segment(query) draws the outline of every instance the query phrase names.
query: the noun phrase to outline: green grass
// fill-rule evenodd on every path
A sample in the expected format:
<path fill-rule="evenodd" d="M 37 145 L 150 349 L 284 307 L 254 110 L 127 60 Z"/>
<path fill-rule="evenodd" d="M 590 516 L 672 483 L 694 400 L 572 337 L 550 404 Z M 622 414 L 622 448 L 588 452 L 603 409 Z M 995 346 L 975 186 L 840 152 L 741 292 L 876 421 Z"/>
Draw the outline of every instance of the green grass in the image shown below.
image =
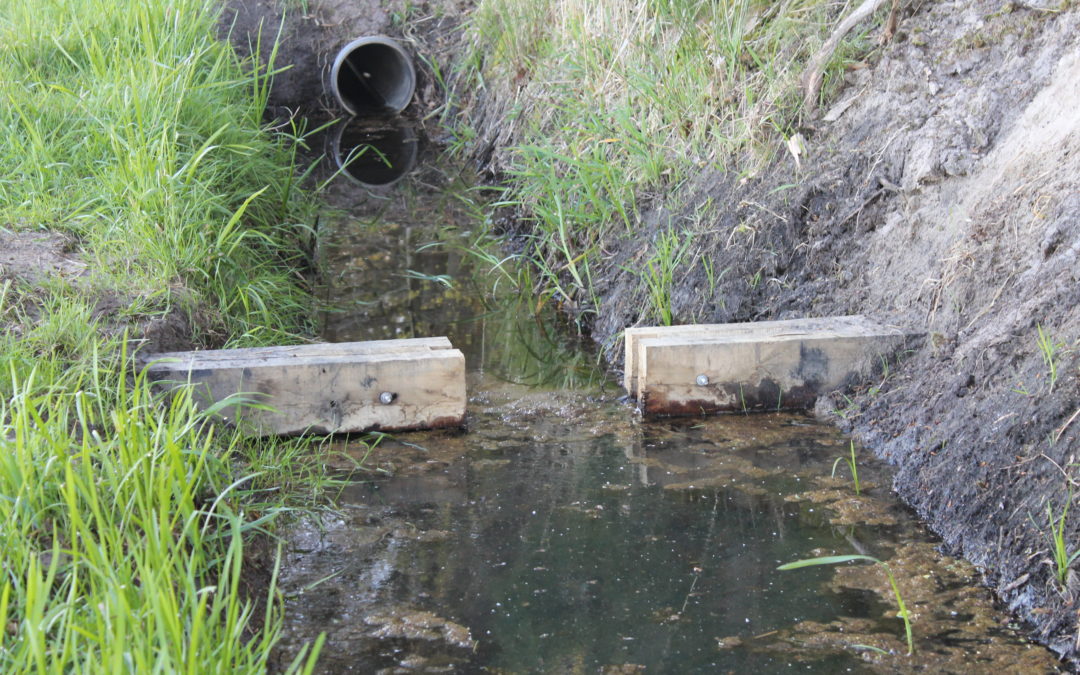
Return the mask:
<path fill-rule="evenodd" d="M 1058 378 L 1057 363 L 1057 359 L 1059 352 L 1065 348 L 1065 344 L 1056 340 L 1039 324 L 1037 327 L 1037 343 L 1040 353 L 1048 372 L 1048 393 L 1052 393 Z"/>
<path fill-rule="evenodd" d="M 485 92 L 486 105 L 501 112 L 498 136 L 511 142 L 504 156 L 510 190 L 505 201 L 520 206 L 533 237 L 525 254 L 539 267 L 537 292 L 558 297 L 585 316 L 599 310 L 599 300 L 591 289 L 591 273 L 604 259 L 605 243 L 613 238 L 634 236 L 642 228 L 641 205 L 652 198 L 677 194 L 693 178 L 708 169 L 749 176 L 760 172 L 797 132 L 802 103 L 797 84 L 804 65 L 848 5 L 816 0 L 770 3 L 753 0 L 532 0 L 480 0 L 468 28 L 472 47 L 467 62 L 473 77 L 458 80 Z M 846 61 L 869 50 L 864 32 L 844 43 L 826 77 L 826 97 Z M 718 203 L 701 215 L 704 229 L 723 205 Z M 654 288 L 644 294 L 655 301 Z"/>
<path fill-rule="evenodd" d="M 1051 548 L 1054 576 L 1059 586 L 1063 591 L 1066 587 L 1068 574 L 1072 564 L 1080 555 L 1080 549 L 1074 550 L 1070 552 L 1068 543 L 1065 536 L 1066 518 L 1072 498 L 1071 493 L 1059 513 L 1056 517 L 1052 506 L 1049 502 L 1046 507 L 1047 521 L 1049 531 L 1047 535 Z"/>
<path fill-rule="evenodd" d="M 640 276 L 647 292 L 648 303 L 653 319 L 665 326 L 672 326 L 674 319 L 674 313 L 672 305 L 672 292 L 675 286 L 677 269 L 682 265 L 688 249 L 692 242 L 692 234 L 685 232 L 681 234 L 672 227 L 658 234 L 651 256 L 645 260 L 644 268 L 635 272 Z M 634 270 L 623 268 L 627 271 L 634 272 Z"/>
<path fill-rule="evenodd" d="M 184 393 L 165 404 L 155 399 L 141 375 L 130 385 L 125 374 L 104 364 L 75 390 L 43 390 L 34 371 L 14 383 L 12 396 L 0 405 L 0 435 L 6 438 L 0 471 L 0 516 L 6 524 L 1 537 L 4 567 L 0 624 L 8 627 L 0 654 L 0 670 L 7 672 L 62 672 L 72 668 L 94 672 L 151 671 L 212 672 L 226 666 L 245 671 L 261 670 L 276 632 L 275 601 L 271 597 L 265 619 L 270 629 L 251 639 L 245 637 L 255 606 L 240 594 L 244 534 L 260 527 L 273 512 L 252 520 L 236 510 L 231 494 L 241 482 L 225 483 L 238 438 L 216 439 Z"/>
<path fill-rule="evenodd" d="M 267 342 L 293 331 L 309 308 L 288 267 L 299 264 L 300 243 L 308 236 L 291 199 L 294 186 L 291 148 L 274 142 L 260 127 L 267 88 L 266 67 L 248 63 L 246 74 L 228 46 L 214 40 L 215 2 L 184 0 L 172 3 L 105 2 L 101 0 L 54 0 L 37 3 L 5 3 L 0 12 L 0 129 L 0 225 L 17 229 L 46 227 L 72 234 L 88 257 L 102 287 L 120 288 L 161 313 L 194 297 L 213 301 L 212 323 L 239 342 Z"/>
<path fill-rule="evenodd" d="M 859 481 L 854 442 L 850 440 L 849 445 L 850 452 L 848 457 L 841 456 L 835 460 L 832 469 L 832 476 L 835 476 L 837 467 L 840 462 L 845 462 L 847 465 L 851 474 L 854 489 L 856 496 L 860 495 L 860 481 Z"/>
<path fill-rule="evenodd" d="M 201 0 L 150 3 L 133 0 L 46 0 L 0 5 L 0 229 L 65 232 L 90 273 L 78 280 L 53 277 L 38 285 L 0 278 L 0 523 L 0 672 L 261 672 L 280 629 L 280 605 L 272 582 L 260 604 L 243 590 L 245 548 L 249 537 L 269 527 L 296 487 L 325 487 L 316 448 L 304 442 L 245 443 L 229 430 L 212 428 L 184 392 L 163 401 L 134 369 L 127 333 L 170 311 L 187 315 L 196 340 L 206 345 L 251 345 L 295 339 L 310 315 L 308 294 L 298 274 L 311 233 L 309 203 L 295 193 L 295 143 L 263 129 L 268 65 L 242 62 L 216 36 L 219 3 Z"/>

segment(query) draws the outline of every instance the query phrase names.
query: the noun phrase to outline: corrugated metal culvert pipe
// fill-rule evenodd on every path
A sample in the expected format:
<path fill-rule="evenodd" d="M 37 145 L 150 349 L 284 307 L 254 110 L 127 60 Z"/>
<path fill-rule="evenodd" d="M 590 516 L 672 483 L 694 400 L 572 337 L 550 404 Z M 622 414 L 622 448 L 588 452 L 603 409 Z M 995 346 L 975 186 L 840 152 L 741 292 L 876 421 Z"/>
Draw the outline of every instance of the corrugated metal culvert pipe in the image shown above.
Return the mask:
<path fill-rule="evenodd" d="M 415 89 L 416 75 L 411 56 L 394 40 L 385 36 L 366 36 L 352 41 L 339 51 L 332 67 L 330 78 L 330 89 L 341 107 L 351 115 L 399 113 L 410 103 Z"/>

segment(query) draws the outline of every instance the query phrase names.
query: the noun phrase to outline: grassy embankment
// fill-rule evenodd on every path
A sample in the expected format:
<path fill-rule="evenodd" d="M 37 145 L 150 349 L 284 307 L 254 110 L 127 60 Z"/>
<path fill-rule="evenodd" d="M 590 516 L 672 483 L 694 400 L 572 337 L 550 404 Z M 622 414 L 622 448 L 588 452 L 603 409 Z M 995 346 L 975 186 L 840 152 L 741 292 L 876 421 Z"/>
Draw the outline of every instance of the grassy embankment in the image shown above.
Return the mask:
<path fill-rule="evenodd" d="M 585 321 L 602 306 L 591 279 L 606 243 L 617 237 L 651 237 L 649 249 L 627 273 L 638 275 L 645 303 L 642 314 L 667 325 L 673 321 L 670 296 L 675 278 L 693 265 L 700 265 L 714 288 L 724 272 L 710 268 L 708 258 L 693 259 L 692 244 L 696 235 L 709 229 L 721 204 L 705 203 L 688 218 L 666 224 L 654 233 L 642 233 L 640 206 L 660 197 L 677 213 L 682 187 L 700 170 L 712 167 L 742 176 L 755 175 L 779 152 L 799 151 L 798 121 L 803 110 L 799 82 L 804 66 L 850 4 L 811 0 L 769 3 L 752 0 L 604 0 L 597 2 L 582 0 L 481 0 L 471 22 L 470 86 L 480 86 L 504 115 L 488 116 L 511 129 L 498 129 L 499 138 L 510 139 L 508 201 L 521 206 L 530 221 L 530 240 L 523 254 L 538 267 L 541 296 L 564 303 Z M 833 57 L 823 90 L 826 97 L 853 52 L 865 53 L 871 47 L 866 31 L 850 35 Z"/>
<path fill-rule="evenodd" d="M 293 480 L 284 461 L 303 447 L 296 443 L 243 444 L 230 431 L 210 429 L 185 396 L 165 403 L 133 371 L 124 333 L 170 312 L 184 312 L 216 342 L 240 346 L 279 340 L 304 327 L 308 298 L 293 270 L 304 233 L 305 201 L 294 199 L 292 157 L 288 139 L 261 129 L 267 70 L 239 62 L 228 46 L 216 40 L 217 3 L 202 0 L 142 1 L 47 0 L 0 4 L 0 226 L 10 231 L 54 231 L 69 235 L 88 272 L 76 279 L 53 276 L 43 283 L 0 277 L 0 626 L 0 672 L 245 672 L 262 670 L 280 625 L 272 601 L 258 616 L 240 588 L 245 538 L 283 506 L 272 487 Z"/>

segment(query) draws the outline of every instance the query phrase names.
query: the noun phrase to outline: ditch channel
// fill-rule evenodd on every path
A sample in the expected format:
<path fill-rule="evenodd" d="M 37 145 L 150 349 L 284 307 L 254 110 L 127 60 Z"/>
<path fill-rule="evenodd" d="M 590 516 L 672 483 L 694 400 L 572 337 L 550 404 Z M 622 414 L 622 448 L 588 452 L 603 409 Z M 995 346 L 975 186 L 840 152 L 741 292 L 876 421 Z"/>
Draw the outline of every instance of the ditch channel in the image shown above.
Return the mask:
<path fill-rule="evenodd" d="M 335 470 L 348 477 L 331 510 L 297 520 L 284 531 L 280 583 L 285 599 L 285 626 L 273 661 L 283 669 L 303 645 L 326 633 L 319 672 L 573 672 L 577 673 L 801 671 L 812 672 L 1054 672 L 1058 662 L 1047 649 L 1030 642 L 981 585 L 978 569 L 938 552 L 937 541 L 892 494 L 889 470 L 869 452 L 854 451 L 859 485 L 851 479 L 849 439 L 808 415 L 780 413 L 643 421 L 599 360 L 555 311 L 532 295 L 529 271 L 497 248 L 483 192 L 461 167 L 448 166 L 427 149 L 423 132 L 390 124 L 331 127 L 329 156 L 377 142 L 390 144 L 378 155 L 417 166 L 396 176 L 380 161 L 357 179 L 325 169 L 328 210 L 320 225 L 318 254 L 322 275 L 322 337 L 332 342 L 446 335 L 466 356 L 469 398 L 466 429 L 375 437 L 363 443 L 336 438 Z M 893 589 L 882 567 L 864 562 L 781 571 L 776 567 L 795 560 L 849 554 L 872 556 L 888 563 L 910 615 L 915 649 L 910 656 Z"/>

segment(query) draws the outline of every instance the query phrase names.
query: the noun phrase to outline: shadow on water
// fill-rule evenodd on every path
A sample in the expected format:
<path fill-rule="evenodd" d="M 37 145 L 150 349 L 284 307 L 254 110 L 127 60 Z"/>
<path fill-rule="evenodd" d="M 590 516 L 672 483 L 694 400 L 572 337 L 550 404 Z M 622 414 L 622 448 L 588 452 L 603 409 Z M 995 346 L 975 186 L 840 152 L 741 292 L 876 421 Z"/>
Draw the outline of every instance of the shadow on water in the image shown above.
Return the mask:
<path fill-rule="evenodd" d="M 860 458 L 864 492 L 856 497 L 847 480 L 830 477 L 833 460 L 847 451 L 848 440 L 805 416 L 772 414 L 641 423 L 591 355 L 554 315 L 538 313 L 524 273 L 505 264 L 492 272 L 493 248 L 475 192 L 452 171 L 420 168 L 391 192 L 357 195 L 355 187 L 338 187 L 337 204 L 348 204 L 349 214 L 330 219 L 319 236 L 324 285 L 323 334 L 331 342 L 444 335 L 466 354 L 470 394 L 467 433 L 425 432 L 384 439 L 373 449 L 336 440 L 343 455 L 365 460 L 366 474 L 342 490 L 335 516 L 297 522 L 289 534 L 280 577 L 287 600 L 279 666 L 305 642 L 327 633 L 320 672 L 674 673 L 723 671 L 893 672 L 907 668 L 956 673 L 989 666 L 1044 672 L 1055 667 L 1049 655 L 1004 627 L 971 567 L 938 555 L 933 541 L 890 496 L 883 467 Z M 905 657 L 902 631 L 885 578 L 872 565 L 776 572 L 777 565 L 802 557 L 858 552 L 890 560 L 914 613 L 919 652 Z"/>

